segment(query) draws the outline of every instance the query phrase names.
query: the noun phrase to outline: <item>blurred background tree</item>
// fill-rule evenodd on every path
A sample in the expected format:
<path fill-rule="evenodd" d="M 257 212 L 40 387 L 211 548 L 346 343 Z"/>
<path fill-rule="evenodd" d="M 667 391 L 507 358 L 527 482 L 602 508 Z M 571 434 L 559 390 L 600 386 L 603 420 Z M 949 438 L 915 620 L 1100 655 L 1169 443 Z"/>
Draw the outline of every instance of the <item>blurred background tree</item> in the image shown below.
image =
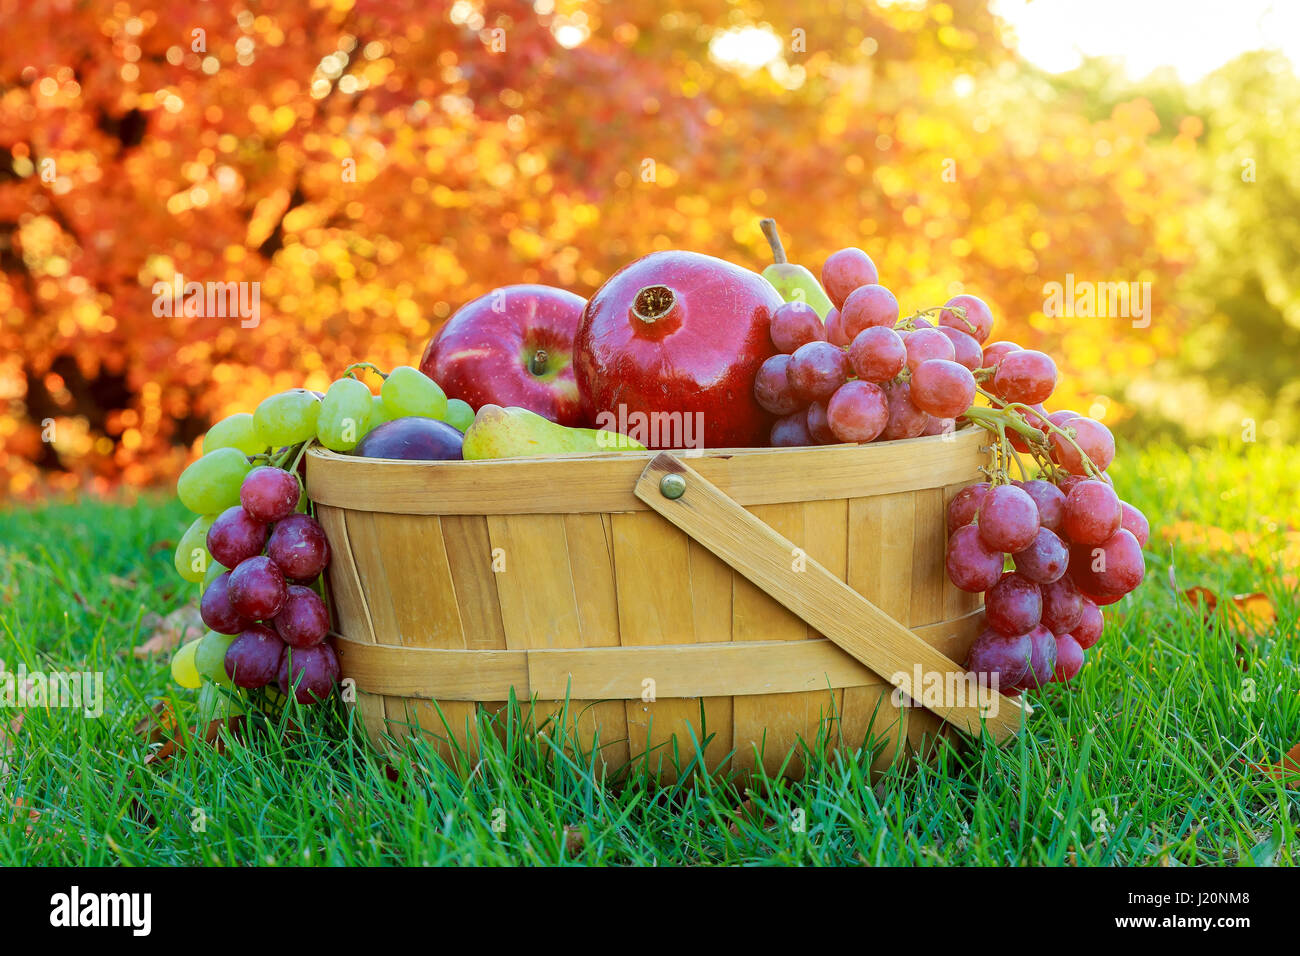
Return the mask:
<path fill-rule="evenodd" d="M 868 249 L 906 309 L 935 305 L 961 289 L 986 297 L 1001 320 L 996 335 L 1052 351 L 1068 377 L 1057 400 L 1143 434 L 1161 426 L 1162 403 L 1195 387 L 1249 407 L 1297 402 L 1279 347 L 1296 334 L 1295 199 L 1294 78 L 1265 59 L 1243 59 L 1191 91 L 1170 80 L 1128 85 L 1101 62 L 1052 78 L 1021 62 L 984 0 L 918 4 L 701 1 L 680 12 L 654 2 L 317 0 L 0 3 L 0 221 L 0 488 L 15 495 L 49 487 L 148 483 L 174 475 L 209 422 L 293 384 L 321 388 L 353 360 L 409 364 L 459 304 L 502 283 L 549 282 L 588 295 L 617 267 L 656 248 L 692 248 L 761 269 L 769 257 L 756 220 L 776 216 L 793 259 L 817 269 L 827 253 L 850 243 Z M 1152 282 L 1155 316 L 1146 330 L 1123 318 L 1061 318 L 1043 314 L 1045 282 Z M 255 328 L 235 317 L 155 315 L 155 284 L 184 280 L 258 282 L 261 315 Z M 1235 150 L 1255 158 L 1258 180 L 1245 185 Z M 1182 428 L 1187 417 L 1174 401 L 1169 419 Z"/>

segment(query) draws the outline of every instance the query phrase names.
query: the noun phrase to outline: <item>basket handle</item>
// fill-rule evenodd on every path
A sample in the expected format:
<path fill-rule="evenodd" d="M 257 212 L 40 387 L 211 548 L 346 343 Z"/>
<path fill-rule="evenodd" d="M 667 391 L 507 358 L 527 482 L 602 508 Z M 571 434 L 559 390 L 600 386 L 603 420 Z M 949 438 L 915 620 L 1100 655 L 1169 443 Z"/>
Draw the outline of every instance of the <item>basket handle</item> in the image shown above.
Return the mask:
<path fill-rule="evenodd" d="M 664 452 L 654 457 L 643 471 L 633 491 L 638 498 L 839 647 L 920 704 L 967 733 L 978 736 L 983 728 L 999 743 L 1018 732 L 1028 709 L 1018 701 L 964 681 L 949 694 L 949 675 L 965 673 L 963 669 L 808 556 L 797 564 L 791 560 L 796 546 L 670 453 Z M 921 674 L 921 688 L 913 687 L 915 673 Z M 941 694 L 927 688 L 945 688 Z"/>

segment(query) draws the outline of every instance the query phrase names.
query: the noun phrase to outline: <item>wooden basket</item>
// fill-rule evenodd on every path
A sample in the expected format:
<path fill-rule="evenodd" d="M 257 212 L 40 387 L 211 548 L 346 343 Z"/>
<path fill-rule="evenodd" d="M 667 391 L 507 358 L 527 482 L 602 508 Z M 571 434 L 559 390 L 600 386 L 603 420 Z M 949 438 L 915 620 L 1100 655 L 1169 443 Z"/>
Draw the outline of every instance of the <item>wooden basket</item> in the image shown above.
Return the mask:
<path fill-rule="evenodd" d="M 307 488 L 333 548 L 328 581 L 343 677 L 355 681 L 356 707 L 372 740 L 418 732 L 474 752 L 477 708 L 501 709 L 511 693 L 541 714 L 559 712 L 567 697 L 570 727 L 612 771 L 634 763 L 670 779 L 693 759 L 700 740 L 707 769 L 803 774 L 798 741 L 813 742 L 821 731 L 836 746 L 876 745 L 876 768 L 955 728 L 1003 739 L 1021 726 L 1022 708 L 1013 699 L 931 703 L 913 677 L 957 672 L 979 625 L 979 598 L 954 589 L 944 572 L 945 507 L 952 494 L 980 477 L 982 433 L 970 428 L 951 435 L 864 445 L 709 451 L 697 456 L 647 452 L 475 462 L 403 462 L 349 457 L 314 448 L 308 455 Z M 892 684 L 927 706 L 898 706 Z"/>

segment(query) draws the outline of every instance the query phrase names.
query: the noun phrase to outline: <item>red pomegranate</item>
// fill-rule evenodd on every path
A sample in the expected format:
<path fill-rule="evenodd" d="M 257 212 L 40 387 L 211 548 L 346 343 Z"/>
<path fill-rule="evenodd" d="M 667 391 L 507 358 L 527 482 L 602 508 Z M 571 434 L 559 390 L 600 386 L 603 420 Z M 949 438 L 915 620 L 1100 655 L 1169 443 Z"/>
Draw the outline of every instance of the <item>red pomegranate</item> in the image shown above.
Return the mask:
<path fill-rule="evenodd" d="M 754 379 L 761 363 L 776 352 L 768 332 L 772 313 L 784 301 L 767 280 L 749 270 L 713 257 L 689 252 L 669 251 L 650 254 L 617 271 L 596 291 L 584 311 L 575 342 L 575 373 L 585 412 L 597 427 L 615 428 L 653 448 L 686 447 L 750 447 L 767 445 L 773 417 L 754 400 Z"/>

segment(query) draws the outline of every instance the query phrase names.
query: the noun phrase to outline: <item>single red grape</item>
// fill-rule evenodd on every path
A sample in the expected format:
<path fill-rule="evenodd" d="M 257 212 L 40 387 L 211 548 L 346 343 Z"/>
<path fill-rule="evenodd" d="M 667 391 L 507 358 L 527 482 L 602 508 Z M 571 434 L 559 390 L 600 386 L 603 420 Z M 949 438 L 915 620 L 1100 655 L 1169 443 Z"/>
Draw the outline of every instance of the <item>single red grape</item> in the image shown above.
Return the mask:
<path fill-rule="evenodd" d="M 1040 527 L 1032 543 L 1026 548 L 1013 554 L 1016 570 L 1030 580 L 1040 584 L 1048 584 L 1060 579 L 1065 573 L 1069 565 L 1069 552 L 1067 547 L 1057 534 L 1045 527 Z"/>
<path fill-rule="evenodd" d="M 1013 636 L 1005 636 L 991 629 L 985 629 L 973 642 L 968 654 L 966 666 L 969 671 L 986 678 L 988 685 L 1004 693 L 1018 687 L 1029 675 L 1033 651 L 1030 634 L 1024 633 Z"/>
<path fill-rule="evenodd" d="M 226 673 L 237 686 L 248 689 L 259 688 L 276 679 L 285 647 L 278 635 L 268 627 L 260 624 L 252 624 L 237 637 L 227 649 L 224 662 Z"/>
<path fill-rule="evenodd" d="M 1006 401 L 1031 405 L 1045 401 L 1054 391 L 1057 380 L 1057 369 L 1052 359 L 1041 351 L 1021 349 L 1008 354 L 1001 360 L 993 379 L 993 392 Z"/>
<path fill-rule="evenodd" d="M 986 342 L 991 332 L 994 320 L 989 306 L 979 298 L 968 294 L 961 294 L 949 299 L 939 317 L 939 325 L 949 327 L 970 335 L 980 344 Z M 965 312 L 964 316 L 957 312 L 954 308 L 963 308 Z"/>
<path fill-rule="evenodd" d="M 1042 611 L 1042 598 L 1039 585 L 1018 572 L 1007 572 L 985 593 L 985 613 L 989 626 L 999 633 L 1010 636 L 1028 632 L 1040 623 Z"/>
<path fill-rule="evenodd" d="M 939 331 L 948 337 L 954 348 L 955 356 L 955 361 L 972 371 L 981 367 L 982 359 L 982 351 L 978 342 L 965 332 L 945 326 L 940 326 Z"/>
<path fill-rule="evenodd" d="M 854 337 L 848 351 L 849 363 L 855 375 L 862 380 L 879 384 L 892 380 L 901 372 L 906 362 L 907 354 L 903 339 L 891 328 L 871 327 L 863 330 Z"/>
<path fill-rule="evenodd" d="M 1031 660 L 1029 672 L 1019 686 L 1026 689 L 1044 686 L 1051 681 L 1055 671 L 1057 660 L 1057 645 L 1055 635 L 1046 627 L 1038 625 L 1029 634 L 1031 645 Z"/>
<path fill-rule="evenodd" d="M 1082 611 L 1079 621 L 1070 632 L 1081 648 L 1085 650 L 1095 645 L 1102 633 L 1104 624 L 1104 617 L 1102 611 L 1092 599 L 1085 596 L 1082 599 Z"/>
<path fill-rule="evenodd" d="M 925 428 L 922 432 L 923 436 L 949 435 L 955 432 L 956 428 L 956 419 L 937 418 L 932 416 L 927 416 L 927 424 Z"/>
<path fill-rule="evenodd" d="M 232 572 L 224 572 L 213 580 L 203 592 L 200 602 L 201 618 L 207 627 L 219 633 L 229 635 L 240 633 L 252 622 L 235 611 L 229 600 L 229 583 Z"/>
<path fill-rule="evenodd" d="M 855 289 L 848 295 L 840 309 L 842 332 L 852 341 L 864 328 L 883 327 L 893 329 L 899 318 L 899 307 L 897 299 L 889 289 L 877 284 L 868 284 Z"/>
<path fill-rule="evenodd" d="M 825 321 L 826 335 L 826 340 L 830 343 L 839 347 L 848 347 L 851 340 L 844 334 L 839 310 L 833 308 L 828 314 Z"/>
<path fill-rule="evenodd" d="M 1082 596 L 1069 575 L 1065 575 L 1056 581 L 1041 586 L 1043 607 L 1041 624 L 1055 634 L 1069 633 L 1079 623 L 1082 613 Z"/>
<path fill-rule="evenodd" d="M 273 620 L 274 627 L 282 640 L 291 647 L 302 648 L 314 646 L 326 638 L 329 628 L 329 616 L 324 602 L 313 589 L 299 585 L 289 585 L 283 607 Z"/>
<path fill-rule="evenodd" d="M 856 289 L 862 286 L 877 283 L 879 276 L 876 266 L 869 256 L 861 249 L 850 247 L 839 250 L 828 257 L 822 267 L 821 278 L 823 287 L 834 305 L 838 308 L 842 308 L 847 297 Z"/>
<path fill-rule="evenodd" d="M 275 525 L 267 546 L 267 554 L 283 572 L 286 577 L 297 582 L 312 582 L 329 563 L 330 551 L 328 541 L 323 529 L 316 520 L 305 514 L 295 514 Z"/>
<path fill-rule="evenodd" d="M 1074 485 L 1066 497 L 1062 525 L 1067 537 L 1076 544 L 1094 545 L 1104 542 L 1121 527 L 1122 511 L 1118 497 L 1110 486 L 1098 480 L 1084 480 Z"/>
<path fill-rule="evenodd" d="M 831 397 L 827 407 L 828 424 L 835 437 L 843 442 L 866 442 L 874 440 L 884 429 L 889 420 L 889 410 L 884 391 L 875 384 L 854 380 L 841 385 Z"/>
<path fill-rule="evenodd" d="M 767 411 L 775 415 L 788 415 L 805 406 L 805 401 L 794 394 L 788 376 L 789 355 L 777 353 L 763 362 L 755 376 L 754 393 L 758 404 Z"/>
<path fill-rule="evenodd" d="M 903 338 L 907 355 L 906 366 L 913 371 L 923 362 L 933 359 L 940 359 L 951 361 L 955 360 L 955 349 L 947 336 L 935 329 L 922 329 L 904 333 Z"/>
<path fill-rule="evenodd" d="M 1038 511 L 1033 499 L 1024 491 L 1012 485 L 999 485 L 990 489 L 981 505 L 978 517 L 978 527 L 981 538 L 990 549 L 1003 552 L 1014 553 L 1025 549 L 1033 542 L 1039 528 Z"/>
<path fill-rule="evenodd" d="M 1121 527 L 1131 532 L 1143 548 L 1149 540 L 1149 524 L 1144 514 L 1138 509 L 1127 502 L 1121 501 L 1122 516 L 1121 521 Z"/>
<path fill-rule="evenodd" d="M 262 553 L 267 539 L 267 526 L 254 518 L 240 505 L 227 508 L 213 523 L 208 530 L 206 541 L 207 549 L 212 558 L 224 566 L 233 568 L 246 559 Z"/>
<path fill-rule="evenodd" d="M 990 487 L 989 482 L 983 481 L 965 487 L 958 491 L 948 503 L 946 514 L 947 529 L 950 534 L 960 527 L 964 527 L 974 521 L 980 506 Z"/>
<path fill-rule="evenodd" d="M 299 502 L 301 490 L 297 477 L 282 469 L 270 466 L 260 466 L 251 470 L 243 480 L 240 490 L 240 498 L 243 508 L 254 520 L 265 523 L 271 523 L 281 520 L 294 512 Z"/>
<path fill-rule="evenodd" d="M 230 574 L 228 591 L 230 604 L 237 613 L 250 620 L 267 620 L 273 618 L 281 609 L 288 593 L 284 574 L 271 558 L 264 556 L 255 556 L 240 563 Z"/>
<path fill-rule="evenodd" d="M 1056 661 L 1052 681 L 1064 683 L 1073 679 L 1081 669 L 1085 661 L 1084 650 L 1073 636 L 1068 634 L 1055 637 L 1056 647 Z"/>
<path fill-rule="evenodd" d="M 828 399 L 845 381 L 849 373 L 847 357 L 842 349 L 827 342 L 815 341 L 803 345 L 788 358 L 787 375 L 792 393 L 805 402 Z"/>
<path fill-rule="evenodd" d="M 1021 345 L 1008 341 L 998 341 L 984 345 L 981 363 L 983 368 L 997 368 L 1004 357 L 1013 352 L 1021 350 Z"/>
<path fill-rule="evenodd" d="M 819 315 L 813 307 L 802 301 L 794 301 L 782 304 L 773 312 L 770 324 L 770 332 L 773 343 L 780 353 L 790 354 L 809 341 L 826 341 L 826 329 Z"/>
<path fill-rule="evenodd" d="M 1047 420 L 1059 427 L 1065 427 L 1065 423 L 1073 419 L 1083 417 L 1081 414 L 1072 410 L 1060 410 L 1047 415 Z"/>
<path fill-rule="evenodd" d="M 1023 482 L 1020 486 L 1034 501 L 1038 509 L 1040 526 L 1056 533 L 1061 529 L 1064 516 L 1065 494 L 1055 485 L 1050 482 L 1039 479 Z"/>
<path fill-rule="evenodd" d="M 831 444 L 837 441 L 829 425 L 827 414 L 827 403 L 822 401 L 810 403 L 806 411 L 806 426 L 810 435 L 817 444 Z"/>
<path fill-rule="evenodd" d="M 1110 595 L 1102 594 L 1095 594 L 1084 592 L 1081 588 L 1081 594 L 1085 599 L 1093 601 L 1099 608 L 1115 604 L 1125 596 L 1123 593 Z"/>
<path fill-rule="evenodd" d="M 880 440 L 889 441 L 919 437 L 932 417 L 918 409 L 911 399 L 911 384 L 907 382 L 892 382 L 883 386 L 888 408 L 888 422 L 879 436 Z"/>
<path fill-rule="evenodd" d="M 971 593 L 985 592 L 998 582 L 1003 572 L 1004 557 L 1002 553 L 989 548 L 981 539 L 976 526 L 966 525 L 953 532 L 949 539 L 946 551 L 945 564 L 950 581 L 959 589 Z"/>
<path fill-rule="evenodd" d="M 1075 544 L 1071 550 L 1070 572 L 1079 588 L 1090 595 L 1121 596 L 1134 590 L 1143 580 L 1145 573 L 1145 562 L 1141 547 L 1132 533 L 1122 527 L 1100 545 Z"/>
<path fill-rule="evenodd" d="M 313 704 L 328 698 L 339 678 L 340 670 L 335 650 L 327 643 L 321 643 L 308 648 L 288 648 L 283 655 L 278 670 L 278 681 L 281 691 L 287 695 L 292 691 L 297 701 L 302 704 Z"/>
<path fill-rule="evenodd" d="M 1075 430 L 1073 445 L 1057 432 L 1050 435 L 1054 460 L 1072 474 L 1084 475 L 1085 471 L 1079 449 L 1087 456 L 1098 470 L 1104 471 L 1115 458 L 1115 444 L 1113 436 L 1106 426 L 1090 418 L 1073 417 L 1060 427 Z"/>
<path fill-rule="evenodd" d="M 810 432 L 807 423 L 807 410 L 800 410 L 780 418 L 773 423 L 770 433 L 770 446 L 775 447 L 802 447 L 817 444 Z"/>
<path fill-rule="evenodd" d="M 913 404 L 930 415 L 941 418 L 956 418 L 972 406 L 976 395 L 976 383 L 970 369 L 954 361 L 939 359 L 929 359 L 915 368 L 911 381 L 911 397 Z"/>

